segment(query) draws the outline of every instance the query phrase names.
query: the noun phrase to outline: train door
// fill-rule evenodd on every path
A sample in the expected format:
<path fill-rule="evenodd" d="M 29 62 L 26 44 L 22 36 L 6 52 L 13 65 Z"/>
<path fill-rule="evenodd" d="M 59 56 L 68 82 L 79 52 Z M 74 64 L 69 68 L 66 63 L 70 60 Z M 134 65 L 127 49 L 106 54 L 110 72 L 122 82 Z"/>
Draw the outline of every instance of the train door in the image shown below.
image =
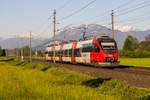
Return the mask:
<path fill-rule="evenodd" d="M 88 43 L 90 44 L 83 44 L 83 46 L 81 56 L 84 64 L 85 63 L 90 63 L 90 58 L 91 60 L 90 55 L 91 51 L 92 53 L 93 48 L 92 47 L 92 43 Z"/>

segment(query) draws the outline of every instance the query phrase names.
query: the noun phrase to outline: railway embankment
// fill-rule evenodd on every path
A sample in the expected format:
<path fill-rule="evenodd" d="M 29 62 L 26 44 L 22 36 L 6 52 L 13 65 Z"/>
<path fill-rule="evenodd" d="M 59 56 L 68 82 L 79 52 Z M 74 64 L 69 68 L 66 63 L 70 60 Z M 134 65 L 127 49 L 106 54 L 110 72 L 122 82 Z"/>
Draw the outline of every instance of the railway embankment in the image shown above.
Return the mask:
<path fill-rule="evenodd" d="M 98 78 L 108 78 L 115 79 L 127 82 L 128 85 L 133 87 L 142 88 L 150 88 L 150 68 L 146 67 L 139 67 L 127 66 L 123 65 L 122 67 L 122 65 L 117 67 L 112 67 L 96 68 L 92 66 L 86 65 L 77 64 L 61 63 L 56 63 L 54 64 L 53 62 L 47 61 L 43 59 L 32 59 L 33 62 L 42 64 L 51 65 L 56 67 L 60 67 L 75 71 L 85 74 L 87 74 L 93 77 Z M 26 57 L 25 61 L 29 61 L 28 57 L 27 59 Z"/>
<path fill-rule="evenodd" d="M 55 67 L 51 67 L 55 65 L 46 65 L 46 61 L 44 65 L 36 63 L 32 63 L 25 62 L 15 61 L 11 59 L 2 59 L 4 60 L 0 60 L 0 79 L 1 77 L 0 86 L 0 97 L 1 99 L 12 100 L 21 99 L 19 100 L 28 99 L 32 100 L 35 99 L 54 100 L 63 99 L 67 99 L 72 100 L 76 99 L 81 100 L 107 100 L 105 99 L 114 100 L 123 100 L 121 99 L 128 100 L 130 99 L 135 100 L 140 99 L 144 100 L 148 100 L 150 96 L 150 91 L 146 89 L 139 89 L 130 87 L 124 82 L 122 82 L 118 80 L 112 80 L 112 78 L 100 78 L 92 77 L 89 75 L 82 74 L 77 72 L 68 70 L 70 68 L 68 64 L 66 64 L 68 69 L 64 68 Z M 63 65 L 59 64 L 57 64 L 61 67 Z M 35 62 L 38 60 L 33 60 L 33 62 Z M 91 68 L 86 66 L 85 66 L 85 68 Z M 81 67 L 81 70 L 83 70 L 83 67 Z M 39 61 L 38 61 L 38 62 L 43 63 Z"/>

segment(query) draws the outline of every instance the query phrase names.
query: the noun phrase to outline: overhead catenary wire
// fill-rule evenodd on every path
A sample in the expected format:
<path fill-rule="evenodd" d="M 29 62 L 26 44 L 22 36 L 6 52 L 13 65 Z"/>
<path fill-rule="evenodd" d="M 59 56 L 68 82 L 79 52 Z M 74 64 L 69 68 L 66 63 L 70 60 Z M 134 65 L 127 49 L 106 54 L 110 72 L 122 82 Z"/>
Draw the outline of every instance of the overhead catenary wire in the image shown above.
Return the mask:
<path fill-rule="evenodd" d="M 137 20 L 134 20 L 123 24 L 131 25 L 129 24 L 134 24 L 141 23 L 147 21 L 150 17 L 149 15 L 149 18 L 148 16 L 146 20 L 146 18 Z M 117 22 L 117 24 L 118 24 L 118 23 Z"/>
<path fill-rule="evenodd" d="M 90 2 L 81 8 L 77 10 L 66 16 L 60 19 L 58 19 L 58 21 L 62 21 L 67 19 L 80 12 L 86 8 L 88 7 L 95 2 L 97 1 L 95 0 L 94 0 Z"/>
<path fill-rule="evenodd" d="M 67 5 L 73 1 L 74 0 L 67 0 L 63 5 L 56 9 L 58 14 L 59 11 L 60 13 L 60 10 L 64 9 Z"/>
<path fill-rule="evenodd" d="M 128 0 L 128 1 L 124 3 L 113 9 L 114 11 L 114 12 L 118 10 L 127 6 L 130 4 L 131 4 L 131 2 L 137 1 L 135 0 Z"/>
<path fill-rule="evenodd" d="M 128 3 L 130 2 L 128 1 L 123 4 L 115 8 L 115 10 L 116 10 L 122 7 L 122 6 L 127 4 Z M 86 19 L 87 22 L 87 20 L 90 21 L 88 20 L 93 20 L 95 18 L 101 16 L 100 15 L 96 16 Z M 105 18 L 105 15 L 104 14 L 108 12 L 109 13 L 111 11 L 106 11 L 105 13 L 104 11 L 102 18 L 100 19 Z M 68 17 L 70 16 L 66 16 L 65 18 L 64 16 L 64 19 Z M 98 21 L 93 21 L 95 22 L 91 22 L 94 23 Z M 110 25 L 108 23 L 105 25 Z M 103 22 L 104 22 L 104 20 L 100 21 Z M 69 15 L 75 14 L 73 13 Z M 81 22 L 85 22 L 84 21 L 86 20 L 83 21 Z M 62 20 L 63 20 L 63 19 L 62 18 Z"/>
<path fill-rule="evenodd" d="M 65 20 L 66 19 L 69 18 L 74 15 L 74 13 L 71 13 L 70 16 L 69 16 L 68 17 L 66 16 L 66 17 L 64 17 L 64 19 L 62 18 L 62 20 Z M 137 9 L 137 8 L 140 9 L 142 7 L 143 8 L 144 5 L 140 6 L 140 7 L 137 7 L 133 9 Z M 115 10 L 119 10 L 121 8 L 121 6 L 120 7 L 118 6 Z M 127 9 L 127 11 L 125 12 L 126 13 L 127 11 L 130 11 L 133 10 L 132 8 Z M 96 1 L 96 0 L 93 1 Z M 77 11 L 79 11 L 77 10 Z M 110 25 L 108 24 L 108 25 Z M 123 5 L 123 4 L 122 5 Z M 146 4 L 147 5 L 147 4 Z M 149 4 L 148 5 L 149 5 Z M 78 12 L 77 12 L 78 13 Z M 76 14 L 76 13 L 75 13 Z M 73 14 L 73 15 L 72 14 Z M 117 16 L 118 16 L 118 15 Z"/>
<path fill-rule="evenodd" d="M 125 19 L 117 21 L 114 22 L 116 23 L 129 22 L 138 21 L 138 20 L 150 18 L 150 16 L 140 15 L 142 16 L 139 16 L 135 18 L 132 17 L 132 18 Z"/>
<path fill-rule="evenodd" d="M 47 22 L 50 22 L 48 21 L 49 20 L 52 18 L 53 18 L 53 14 L 51 14 L 48 18 L 48 19 L 47 21 L 46 19 L 46 23 L 45 21 L 40 27 L 37 28 L 40 29 L 41 28 L 40 34 L 41 33 L 43 33 L 47 31 L 48 29 L 48 27 L 46 27 L 46 29 L 42 28 L 48 23 Z M 67 0 L 64 4 L 57 9 L 59 11 L 65 8 L 72 0 Z M 51 23 L 50 23 L 51 25 L 53 24 Z M 43 30 L 41 29 L 45 29 Z"/>
<path fill-rule="evenodd" d="M 67 0 L 63 5 L 56 9 L 57 11 L 57 13 L 61 11 L 63 9 L 70 3 L 74 0 Z M 49 16 L 48 20 L 52 19 L 53 17 L 53 13 Z M 51 24 L 52 24 L 52 23 L 51 22 Z"/>
<path fill-rule="evenodd" d="M 142 8 L 144 8 L 148 6 L 150 6 L 150 3 L 147 2 L 150 2 L 150 1 L 146 1 L 141 3 L 137 5 L 135 6 L 137 7 L 125 9 L 122 11 L 123 12 L 115 16 L 120 16 L 133 12 Z M 148 3 L 148 4 L 147 5 L 147 3 Z"/>
<path fill-rule="evenodd" d="M 137 1 L 135 0 L 130 1 L 132 0 L 130 0 L 126 2 L 115 8 L 114 9 L 115 14 L 117 10 L 120 11 L 118 10 L 126 6 L 130 3 L 134 1 Z M 139 9 L 136 7 L 146 3 L 150 2 L 149 0 L 147 1 L 143 1 L 145 2 L 139 3 L 138 6 L 137 4 L 135 9 Z M 124 11 L 129 10 L 128 12 L 130 12 L 131 10 L 130 11 L 131 8 L 127 8 L 127 9 L 122 10 Z M 88 21 L 92 19 L 93 19 L 95 18 L 93 17 L 92 17 L 88 19 Z M 98 22 L 100 20 L 96 20 L 96 21 L 91 22 L 94 23 Z M 105 18 L 104 15 L 99 19 L 101 19 Z M 102 20 L 99 22 L 104 22 L 104 20 Z M 100 16 L 95 16 L 95 17 L 99 17 Z M 120 15 L 115 15 L 118 16 Z M 125 13 L 127 13 L 126 11 Z M 109 12 L 110 12 L 110 11 L 109 10 Z M 108 25 L 109 25 L 109 24 L 108 23 Z"/>
<path fill-rule="evenodd" d="M 103 14 L 109 13 L 108 14 L 110 13 L 110 10 L 109 10 L 107 11 L 106 11 L 102 13 L 95 16 L 93 16 L 89 18 L 88 18 L 85 20 L 79 22 L 86 22 L 88 20 L 89 21 L 94 19 L 100 17 L 100 19 L 102 19 L 106 17 L 107 16 Z M 128 1 L 122 4 L 115 8 L 113 9 L 116 10 L 117 10 L 123 7 L 128 6 L 126 5 L 132 2 L 137 0 L 131 0 L 133 1 L 129 0 Z M 97 21 L 93 21 L 92 23 L 98 22 L 100 20 L 95 20 Z M 104 21 L 103 19 L 102 22 Z"/>

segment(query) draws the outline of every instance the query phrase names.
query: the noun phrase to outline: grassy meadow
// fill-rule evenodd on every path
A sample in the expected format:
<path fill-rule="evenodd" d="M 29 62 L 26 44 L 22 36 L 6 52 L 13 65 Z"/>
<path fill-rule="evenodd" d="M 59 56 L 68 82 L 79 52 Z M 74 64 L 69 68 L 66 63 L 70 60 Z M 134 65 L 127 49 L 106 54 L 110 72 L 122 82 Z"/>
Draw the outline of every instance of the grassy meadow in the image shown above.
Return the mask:
<path fill-rule="evenodd" d="M 149 90 L 145 90 L 128 87 L 126 83 L 123 83 L 117 80 L 109 80 L 105 81 L 104 79 L 94 79 L 94 78 L 87 75 L 83 75 L 79 73 L 65 69 L 61 68 L 55 68 L 50 66 L 32 63 L 22 62 L 11 60 L 5 61 L 9 58 L 0 58 L 0 100 L 130 100 L 146 100 L 150 99 L 150 92 Z"/>
<path fill-rule="evenodd" d="M 144 67 L 150 67 L 150 58 L 119 58 L 120 64 L 120 65 L 131 66 Z"/>

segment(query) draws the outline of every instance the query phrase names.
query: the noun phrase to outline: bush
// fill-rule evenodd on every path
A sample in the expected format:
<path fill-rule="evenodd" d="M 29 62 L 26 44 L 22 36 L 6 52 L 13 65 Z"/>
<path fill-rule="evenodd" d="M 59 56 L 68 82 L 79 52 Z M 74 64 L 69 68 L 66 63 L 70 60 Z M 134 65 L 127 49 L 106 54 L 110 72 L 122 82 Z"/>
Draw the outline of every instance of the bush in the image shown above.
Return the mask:
<path fill-rule="evenodd" d="M 150 50 L 149 52 L 150 46 L 150 41 L 148 40 L 143 41 L 139 43 L 139 41 L 134 37 L 129 35 L 126 39 L 124 43 L 123 50 L 119 50 L 119 56 L 122 57 L 135 57 L 133 58 L 140 57 L 150 57 Z M 149 39 L 149 38 L 150 37 L 146 38 Z"/>
<path fill-rule="evenodd" d="M 103 94 L 108 95 L 108 94 L 111 95 L 118 97 L 120 97 L 121 100 L 148 100 L 150 99 L 149 95 L 149 91 L 142 90 L 134 88 L 129 87 L 124 81 L 124 83 L 118 80 L 112 80 L 108 82 L 104 82 L 103 84 L 98 87 L 99 92 Z"/>
<path fill-rule="evenodd" d="M 150 57 L 150 52 L 148 51 L 143 50 L 145 51 L 143 51 L 139 49 L 137 49 L 133 51 L 123 50 L 119 50 L 119 56 L 122 57 L 132 57 L 136 58 L 141 57 Z"/>

